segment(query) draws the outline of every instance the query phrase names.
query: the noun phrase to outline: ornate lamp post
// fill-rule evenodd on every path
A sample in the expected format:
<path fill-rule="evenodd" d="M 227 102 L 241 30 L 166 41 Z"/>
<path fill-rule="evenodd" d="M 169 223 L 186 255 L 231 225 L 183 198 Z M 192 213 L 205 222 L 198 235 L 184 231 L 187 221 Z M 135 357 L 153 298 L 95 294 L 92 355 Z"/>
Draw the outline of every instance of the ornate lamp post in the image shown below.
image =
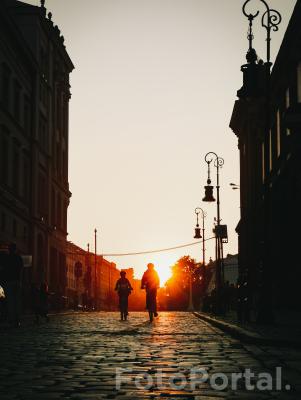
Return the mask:
<path fill-rule="evenodd" d="M 205 196 L 203 199 L 204 202 L 214 202 L 215 200 L 213 194 L 214 186 L 211 185 L 211 173 L 210 168 L 212 161 L 217 172 L 216 176 L 217 204 L 217 217 L 215 229 L 216 243 L 216 290 L 217 302 L 216 313 L 222 313 L 221 294 L 222 281 L 223 261 L 223 239 L 226 239 L 227 235 L 227 229 L 225 225 L 221 225 L 220 208 L 220 191 L 219 170 L 224 164 L 224 159 L 220 157 L 214 152 L 208 152 L 205 157 L 205 161 L 208 167 L 208 173 L 207 184 L 205 187 Z"/>
<path fill-rule="evenodd" d="M 205 218 L 207 215 L 202 208 L 198 207 L 196 209 L 195 207 L 195 212 L 197 219 L 195 230 L 195 234 L 194 238 L 197 239 L 202 239 L 202 253 L 203 281 L 204 279 L 203 288 L 203 292 L 201 296 L 201 305 L 202 303 L 202 297 L 204 300 L 207 283 L 207 274 L 205 262 L 205 250 L 206 252 L 205 245 Z M 199 226 L 199 214 L 201 214 L 202 218 L 202 236 L 201 233 L 201 229 Z"/>
<path fill-rule="evenodd" d="M 260 306 L 257 319 L 258 322 L 273 322 L 273 315 L 271 301 L 273 296 L 271 288 L 271 275 L 272 271 L 270 257 L 270 234 L 269 230 L 270 222 L 270 194 L 269 179 L 266 178 L 263 189 L 264 194 L 263 213 L 262 265 L 263 278 L 262 280 Z M 265 73 L 265 107 L 264 144 L 264 159 L 269 161 L 269 137 L 271 114 L 271 65 L 271 33 L 279 30 L 278 26 L 282 20 L 281 14 L 276 9 L 271 9 L 265 0 L 260 0 L 265 9 L 261 16 L 261 25 L 266 31 L 266 62 L 264 63 Z M 247 18 L 249 22 L 249 30 L 248 34 L 249 46 L 249 50 L 248 54 L 253 54 L 253 65 L 255 65 L 257 58 L 256 52 L 253 48 L 253 22 L 260 14 L 259 10 L 253 13 L 248 12 L 247 9 L 251 0 L 246 0 L 242 8 L 243 13 Z M 254 85 L 254 75 L 249 85 Z M 247 71 L 245 73 L 247 77 Z"/>
<path fill-rule="evenodd" d="M 202 208 L 198 207 L 195 210 L 196 218 L 197 216 L 197 221 L 195 229 L 195 234 L 194 238 L 197 239 L 202 239 L 202 262 L 205 269 L 205 250 L 205 220 L 206 214 L 203 210 Z M 201 233 L 201 229 L 199 226 L 199 216 L 200 212 L 202 216 L 202 236 Z"/>
<path fill-rule="evenodd" d="M 266 10 L 262 15 L 261 19 L 261 23 L 262 27 L 266 29 L 267 35 L 266 39 L 267 45 L 266 54 L 267 52 L 267 61 L 266 61 L 269 72 L 271 65 L 270 57 L 271 59 L 271 31 L 278 31 L 278 26 L 282 20 L 281 14 L 275 9 L 271 9 L 265 0 L 259 0 L 265 6 Z M 252 42 L 254 37 L 252 30 L 253 24 L 253 20 L 261 13 L 258 10 L 253 14 L 246 11 L 248 3 L 249 3 L 253 0 L 246 0 L 242 8 L 243 14 L 248 18 L 249 22 L 249 33 L 248 31 L 249 48 L 252 48 Z"/>

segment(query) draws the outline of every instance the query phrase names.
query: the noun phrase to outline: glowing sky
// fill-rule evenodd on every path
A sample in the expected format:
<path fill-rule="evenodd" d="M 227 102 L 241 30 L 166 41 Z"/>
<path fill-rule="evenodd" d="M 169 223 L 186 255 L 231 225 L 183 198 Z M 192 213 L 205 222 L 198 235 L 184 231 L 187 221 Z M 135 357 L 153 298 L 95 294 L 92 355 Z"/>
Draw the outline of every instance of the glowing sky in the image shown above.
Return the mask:
<path fill-rule="evenodd" d="M 237 139 L 228 127 L 236 94 L 242 83 L 240 67 L 245 61 L 247 46 L 247 21 L 241 12 L 242 0 L 46 0 L 46 6 L 53 14 L 53 19 L 62 31 L 68 51 L 76 67 L 71 77 L 72 93 L 70 108 L 70 188 L 73 194 L 69 211 L 69 240 L 84 247 L 88 242 L 93 243 L 93 231 L 96 226 L 99 231 L 99 253 L 120 253 L 169 247 L 192 242 L 195 221 L 194 208 L 201 205 L 208 213 L 206 220 L 207 236 L 210 236 L 217 205 L 202 203 L 203 187 L 206 181 L 206 167 L 203 156 L 209 151 L 214 151 L 226 160 L 221 173 L 221 213 L 223 222 L 229 225 L 229 243 L 225 247 L 225 254 L 237 252 L 237 237 L 235 230 L 239 217 L 239 192 L 231 190 L 229 183 L 239 181 L 239 172 Z M 150 260 L 166 269 L 182 255 L 189 254 L 201 260 L 201 245 L 190 248 L 147 256 L 107 257 L 121 267 L 134 267 L 138 277 Z M 270 5 L 282 12 L 283 20 L 279 32 L 273 34 L 272 47 L 274 60 L 296 0 L 269 0 Z M 265 58 L 265 31 L 255 23 L 255 47 L 261 57 Z M 214 257 L 214 241 L 207 244 L 207 258 Z M 39 0 L 31 0 L 31 4 L 38 4 Z M 257 6 L 259 1 L 254 0 L 253 4 Z"/>

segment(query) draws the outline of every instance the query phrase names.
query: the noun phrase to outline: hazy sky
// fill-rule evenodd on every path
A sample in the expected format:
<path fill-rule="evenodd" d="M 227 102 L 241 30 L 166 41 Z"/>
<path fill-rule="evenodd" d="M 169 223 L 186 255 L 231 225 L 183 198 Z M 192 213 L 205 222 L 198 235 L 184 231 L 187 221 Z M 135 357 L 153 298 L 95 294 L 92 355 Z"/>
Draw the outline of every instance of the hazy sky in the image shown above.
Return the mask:
<path fill-rule="evenodd" d="M 223 222 L 229 225 L 229 244 L 225 245 L 225 253 L 237 253 L 237 237 L 235 229 L 239 219 L 239 192 L 231 190 L 229 183 L 239 181 L 239 169 L 237 139 L 228 127 L 237 91 L 243 85 L 240 67 L 245 61 L 248 22 L 241 12 L 242 0 L 46 0 L 46 6 L 53 14 L 53 19 L 62 31 L 68 51 L 76 67 L 71 77 L 72 95 L 70 106 L 70 187 L 73 194 L 69 211 L 69 240 L 84 247 L 88 242 L 93 243 L 93 229 L 98 228 L 98 253 L 120 253 L 169 247 L 192 242 L 195 222 L 194 208 L 200 205 L 208 214 L 206 220 L 207 236 L 212 236 L 213 219 L 216 214 L 216 204 L 202 203 L 206 181 L 205 153 L 213 150 L 226 161 L 221 173 L 221 213 Z M 138 278 L 148 262 L 152 261 L 166 269 L 182 255 L 189 254 L 201 260 L 201 244 L 193 247 L 155 255 L 132 257 L 107 257 L 121 267 L 134 267 Z M 296 0 L 270 0 L 269 4 L 281 12 L 283 19 L 279 32 L 273 33 L 272 42 L 274 60 Z M 265 58 L 265 31 L 255 23 L 255 47 L 260 57 Z M 214 244 L 212 240 L 207 246 L 207 259 L 214 256 Z M 261 8 L 259 0 L 253 0 L 252 5 Z M 31 4 L 39 4 L 39 0 L 31 0 Z"/>

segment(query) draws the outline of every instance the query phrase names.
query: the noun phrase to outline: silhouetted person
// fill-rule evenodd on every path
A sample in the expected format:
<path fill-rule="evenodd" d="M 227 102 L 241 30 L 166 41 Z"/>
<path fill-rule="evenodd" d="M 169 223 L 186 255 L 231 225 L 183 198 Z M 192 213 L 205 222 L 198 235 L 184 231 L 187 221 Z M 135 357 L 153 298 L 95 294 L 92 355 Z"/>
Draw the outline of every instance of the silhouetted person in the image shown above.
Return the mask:
<path fill-rule="evenodd" d="M 115 290 L 117 291 L 119 298 L 119 305 L 121 316 L 121 320 L 127 320 L 128 312 L 128 297 L 133 289 L 129 281 L 126 277 L 126 271 L 121 271 L 120 273 L 121 279 L 120 277 L 116 283 Z"/>
<path fill-rule="evenodd" d="M 148 270 L 144 272 L 141 282 L 141 288 L 146 290 L 146 308 L 148 309 L 150 320 L 151 323 L 153 319 L 153 316 L 157 317 L 158 316 L 157 311 L 157 304 L 156 300 L 157 296 L 157 291 L 160 285 L 160 282 L 158 274 L 155 270 L 154 268 L 154 264 L 150 262 L 147 266 Z"/>
<path fill-rule="evenodd" d="M 238 285 L 238 303 L 237 310 L 238 318 L 239 322 L 241 322 L 245 323 L 250 321 L 249 304 L 249 291 L 248 284 L 246 280 L 241 280 Z"/>
<path fill-rule="evenodd" d="M 85 290 L 82 294 L 82 301 L 83 311 L 87 311 L 88 309 L 88 292 L 86 291 Z"/>
<path fill-rule="evenodd" d="M 40 302 L 39 295 L 39 289 L 35 283 L 33 283 L 31 284 L 30 293 L 30 299 L 31 307 L 33 314 L 34 314 L 36 323 L 40 322 L 39 321 L 39 300 Z"/>
<path fill-rule="evenodd" d="M 222 288 L 221 293 L 222 291 L 222 299 L 223 309 L 225 313 L 228 313 L 230 310 L 231 296 L 229 280 L 228 282 L 227 280 Z"/>
<path fill-rule="evenodd" d="M 49 295 L 48 286 L 45 282 L 40 285 L 39 289 L 36 284 L 32 284 L 31 289 L 31 299 L 32 309 L 34 313 L 35 317 L 36 323 L 39 323 L 40 319 L 40 317 L 44 318 L 48 323 L 49 319 L 48 315 L 49 305 Z"/>
<path fill-rule="evenodd" d="M 40 316 L 46 319 L 47 322 L 49 322 L 48 311 L 49 313 L 49 295 L 48 286 L 46 282 L 43 282 L 40 287 L 39 298 L 39 316 Z"/>
<path fill-rule="evenodd" d="M 7 316 L 7 311 L 5 295 L 4 289 L 5 283 L 5 269 L 7 254 L 3 252 L 0 249 L 0 320 L 1 322 L 5 320 Z"/>
<path fill-rule="evenodd" d="M 20 326 L 21 304 L 21 282 L 23 267 L 23 261 L 21 257 L 17 252 L 16 245 L 13 243 L 9 245 L 9 253 L 6 259 L 5 272 L 4 270 L 5 292 L 7 301 L 8 313 L 8 320 L 10 324 L 16 327 Z"/>

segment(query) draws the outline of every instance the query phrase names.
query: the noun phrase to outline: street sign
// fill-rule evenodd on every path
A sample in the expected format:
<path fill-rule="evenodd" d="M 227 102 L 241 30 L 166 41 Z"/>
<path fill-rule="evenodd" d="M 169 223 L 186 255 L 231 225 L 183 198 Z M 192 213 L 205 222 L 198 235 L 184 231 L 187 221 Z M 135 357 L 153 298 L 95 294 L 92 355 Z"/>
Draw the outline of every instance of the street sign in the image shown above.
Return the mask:
<path fill-rule="evenodd" d="M 215 232 L 216 236 L 223 240 L 224 243 L 224 241 L 227 242 L 228 240 L 228 238 L 227 225 L 216 225 L 215 228 Z"/>

